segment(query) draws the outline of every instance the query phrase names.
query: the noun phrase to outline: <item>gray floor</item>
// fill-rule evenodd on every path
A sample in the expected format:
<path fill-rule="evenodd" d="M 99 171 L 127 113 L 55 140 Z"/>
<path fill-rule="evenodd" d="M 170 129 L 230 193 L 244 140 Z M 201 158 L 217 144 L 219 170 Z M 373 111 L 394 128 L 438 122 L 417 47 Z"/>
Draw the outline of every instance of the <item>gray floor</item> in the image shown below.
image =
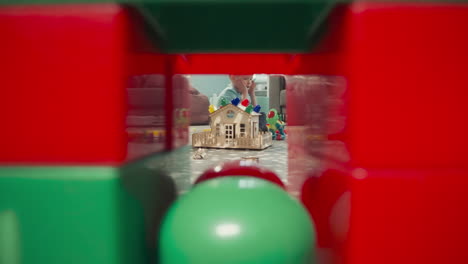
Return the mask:
<path fill-rule="evenodd" d="M 193 153 L 198 149 L 193 148 L 190 155 L 191 161 L 191 174 L 192 181 L 198 177 L 206 170 L 219 164 L 220 163 L 228 161 L 239 160 L 243 157 L 259 157 L 259 164 L 275 172 L 282 180 L 286 182 L 288 169 L 287 164 L 288 155 L 287 148 L 287 141 L 273 141 L 273 145 L 265 150 L 246 150 L 224 149 L 206 149 L 206 155 L 204 159 L 200 160 L 193 159 Z M 209 126 L 192 126 L 190 129 L 190 133 L 200 132 Z"/>
<path fill-rule="evenodd" d="M 292 137 L 283 141 L 278 141 L 274 140 L 272 146 L 264 150 L 208 149 L 203 149 L 207 152 L 203 160 L 193 159 L 193 155 L 197 150 L 197 148 L 192 148 L 191 143 L 187 146 L 173 151 L 158 155 L 147 161 L 147 166 L 152 169 L 158 170 L 162 170 L 173 178 L 177 186 L 178 191 L 181 195 L 191 188 L 194 181 L 206 170 L 226 161 L 240 160 L 244 157 L 257 157 L 259 161 L 259 165 L 267 168 L 273 171 L 281 178 L 285 185 L 287 190 L 292 196 L 297 198 L 299 194 L 304 181 L 315 170 L 319 169 L 319 160 L 309 155 L 304 155 L 302 145 L 303 141 L 291 141 Z M 203 131 L 207 126 L 190 128 L 191 133 Z"/>

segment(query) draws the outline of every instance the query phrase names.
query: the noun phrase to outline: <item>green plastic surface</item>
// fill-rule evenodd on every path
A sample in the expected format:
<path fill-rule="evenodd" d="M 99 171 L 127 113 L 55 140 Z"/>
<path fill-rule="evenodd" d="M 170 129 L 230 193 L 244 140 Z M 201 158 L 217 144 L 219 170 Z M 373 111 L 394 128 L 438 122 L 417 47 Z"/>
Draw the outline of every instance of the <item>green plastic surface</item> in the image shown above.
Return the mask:
<path fill-rule="evenodd" d="M 187 147 L 168 153 L 162 153 L 118 168 L 108 167 L 0 167 L 0 264 L 79 264 L 88 263 L 111 264 L 125 263 L 138 264 L 153 262 L 156 257 L 154 249 L 162 217 L 177 196 L 176 187 L 169 173 L 181 173 L 177 168 L 185 168 L 188 162 Z M 184 184 L 189 181 L 189 175 L 185 175 L 187 180 L 176 179 L 180 185 L 180 190 L 188 187 Z"/>
<path fill-rule="evenodd" d="M 318 1 L 314 0 L 292 1 L 288 0 L 264 1 L 259 0 L 245 1 L 179 1 L 162 1 L 158 3 L 137 5 L 152 27 L 157 33 L 161 49 L 168 53 L 221 52 L 309 52 L 314 44 L 315 35 L 326 21 L 327 16 L 335 5 L 335 1 Z"/>
<path fill-rule="evenodd" d="M 237 264 L 290 264 L 313 263 L 315 236 L 312 223 L 305 209 L 297 201 L 292 199 L 284 190 L 269 182 L 259 179 L 248 177 L 223 177 L 202 183 L 187 193 L 174 203 L 164 221 L 160 238 L 161 264 L 206 264 L 210 263 Z"/>
<path fill-rule="evenodd" d="M 59 168 L 28 168 L 13 167 L 9 168 L 0 168 L 0 214 L 7 212 L 14 214 L 19 228 L 19 234 L 10 236 L 13 242 L 19 241 L 18 256 L 23 264 L 44 263 L 142 263 L 144 241 L 140 240 L 144 225 L 141 206 L 122 188 L 118 169 L 108 168 L 63 167 Z M 11 254 L 9 250 L 5 253 Z"/>
<path fill-rule="evenodd" d="M 148 37 L 153 40 L 158 49 L 165 53 L 238 52 L 310 52 L 312 48 L 319 40 L 327 21 L 328 14 L 336 4 L 337 0 L 118 0 L 114 1 L 102 0 L 0 0 L 0 5 L 33 4 L 93 3 L 115 2 L 127 5 L 138 10 L 145 19 L 147 27 Z"/>
<path fill-rule="evenodd" d="M 0 264 L 20 264 L 20 253 L 19 246 L 20 248 L 19 237 L 20 237 L 19 232 L 18 221 L 16 215 L 12 210 L 6 210 L 0 213 Z"/>

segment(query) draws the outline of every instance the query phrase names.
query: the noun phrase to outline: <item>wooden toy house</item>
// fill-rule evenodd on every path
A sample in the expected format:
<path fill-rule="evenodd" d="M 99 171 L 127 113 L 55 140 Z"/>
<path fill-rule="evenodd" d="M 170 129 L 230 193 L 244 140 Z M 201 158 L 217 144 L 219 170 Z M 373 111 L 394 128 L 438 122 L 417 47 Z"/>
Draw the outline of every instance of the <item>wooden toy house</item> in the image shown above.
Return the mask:
<path fill-rule="evenodd" d="M 210 120 L 211 131 L 207 132 L 194 133 L 192 136 L 192 143 L 193 147 L 222 148 L 245 149 L 264 149 L 272 145 L 272 138 L 270 133 L 260 131 L 259 126 L 259 120 L 260 114 L 256 112 L 249 113 L 239 107 L 232 104 L 228 104 L 210 114 Z"/>

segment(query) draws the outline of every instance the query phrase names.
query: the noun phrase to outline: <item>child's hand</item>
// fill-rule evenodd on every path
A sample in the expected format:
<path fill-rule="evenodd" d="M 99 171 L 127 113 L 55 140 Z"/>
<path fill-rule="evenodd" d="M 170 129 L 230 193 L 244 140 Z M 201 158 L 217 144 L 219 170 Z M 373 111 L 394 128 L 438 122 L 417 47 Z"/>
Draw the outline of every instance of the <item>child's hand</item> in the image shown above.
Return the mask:
<path fill-rule="evenodd" d="M 236 77 L 236 78 L 232 80 L 234 87 L 236 87 L 239 93 L 243 94 L 248 92 L 248 88 L 244 85 L 242 78 L 238 77 Z"/>
<path fill-rule="evenodd" d="M 237 92 L 238 92 L 242 95 L 242 99 L 246 99 L 250 94 L 251 97 L 254 96 L 254 93 L 256 85 L 255 84 L 252 80 L 252 76 L 250 75 L 240 75 L 236 76 L 232 75 L 230 77 L 233 85 Z"/>
<path fill-rule="evenodd" d="M 254 94 L 256 86 L 256 83 L 253 81 L 252 80 L 250 87 L 248 87 L 248 91 L 249 95 L 250 95 Z"/>

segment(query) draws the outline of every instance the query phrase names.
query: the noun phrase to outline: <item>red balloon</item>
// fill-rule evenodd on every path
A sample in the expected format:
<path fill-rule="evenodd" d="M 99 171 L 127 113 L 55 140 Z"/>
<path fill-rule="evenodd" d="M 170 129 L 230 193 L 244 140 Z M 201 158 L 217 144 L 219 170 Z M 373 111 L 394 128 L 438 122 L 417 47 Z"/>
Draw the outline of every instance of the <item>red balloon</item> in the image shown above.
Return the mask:
<path fill-rule="evenodd" d="M 208 180 L 213 179 L 220 177 L 233 176 L 245 176 L 258 178 L 266 180 L 278 185 L 285 190 L 285 186 L 281 179 L 272 171 L 260 166 L 254 162 L 241 160 L 236 160 L 238 161 L 233 161 L 224 163 L 216 166 L 206 171 L 195 181 L 195 185 Z"/>

